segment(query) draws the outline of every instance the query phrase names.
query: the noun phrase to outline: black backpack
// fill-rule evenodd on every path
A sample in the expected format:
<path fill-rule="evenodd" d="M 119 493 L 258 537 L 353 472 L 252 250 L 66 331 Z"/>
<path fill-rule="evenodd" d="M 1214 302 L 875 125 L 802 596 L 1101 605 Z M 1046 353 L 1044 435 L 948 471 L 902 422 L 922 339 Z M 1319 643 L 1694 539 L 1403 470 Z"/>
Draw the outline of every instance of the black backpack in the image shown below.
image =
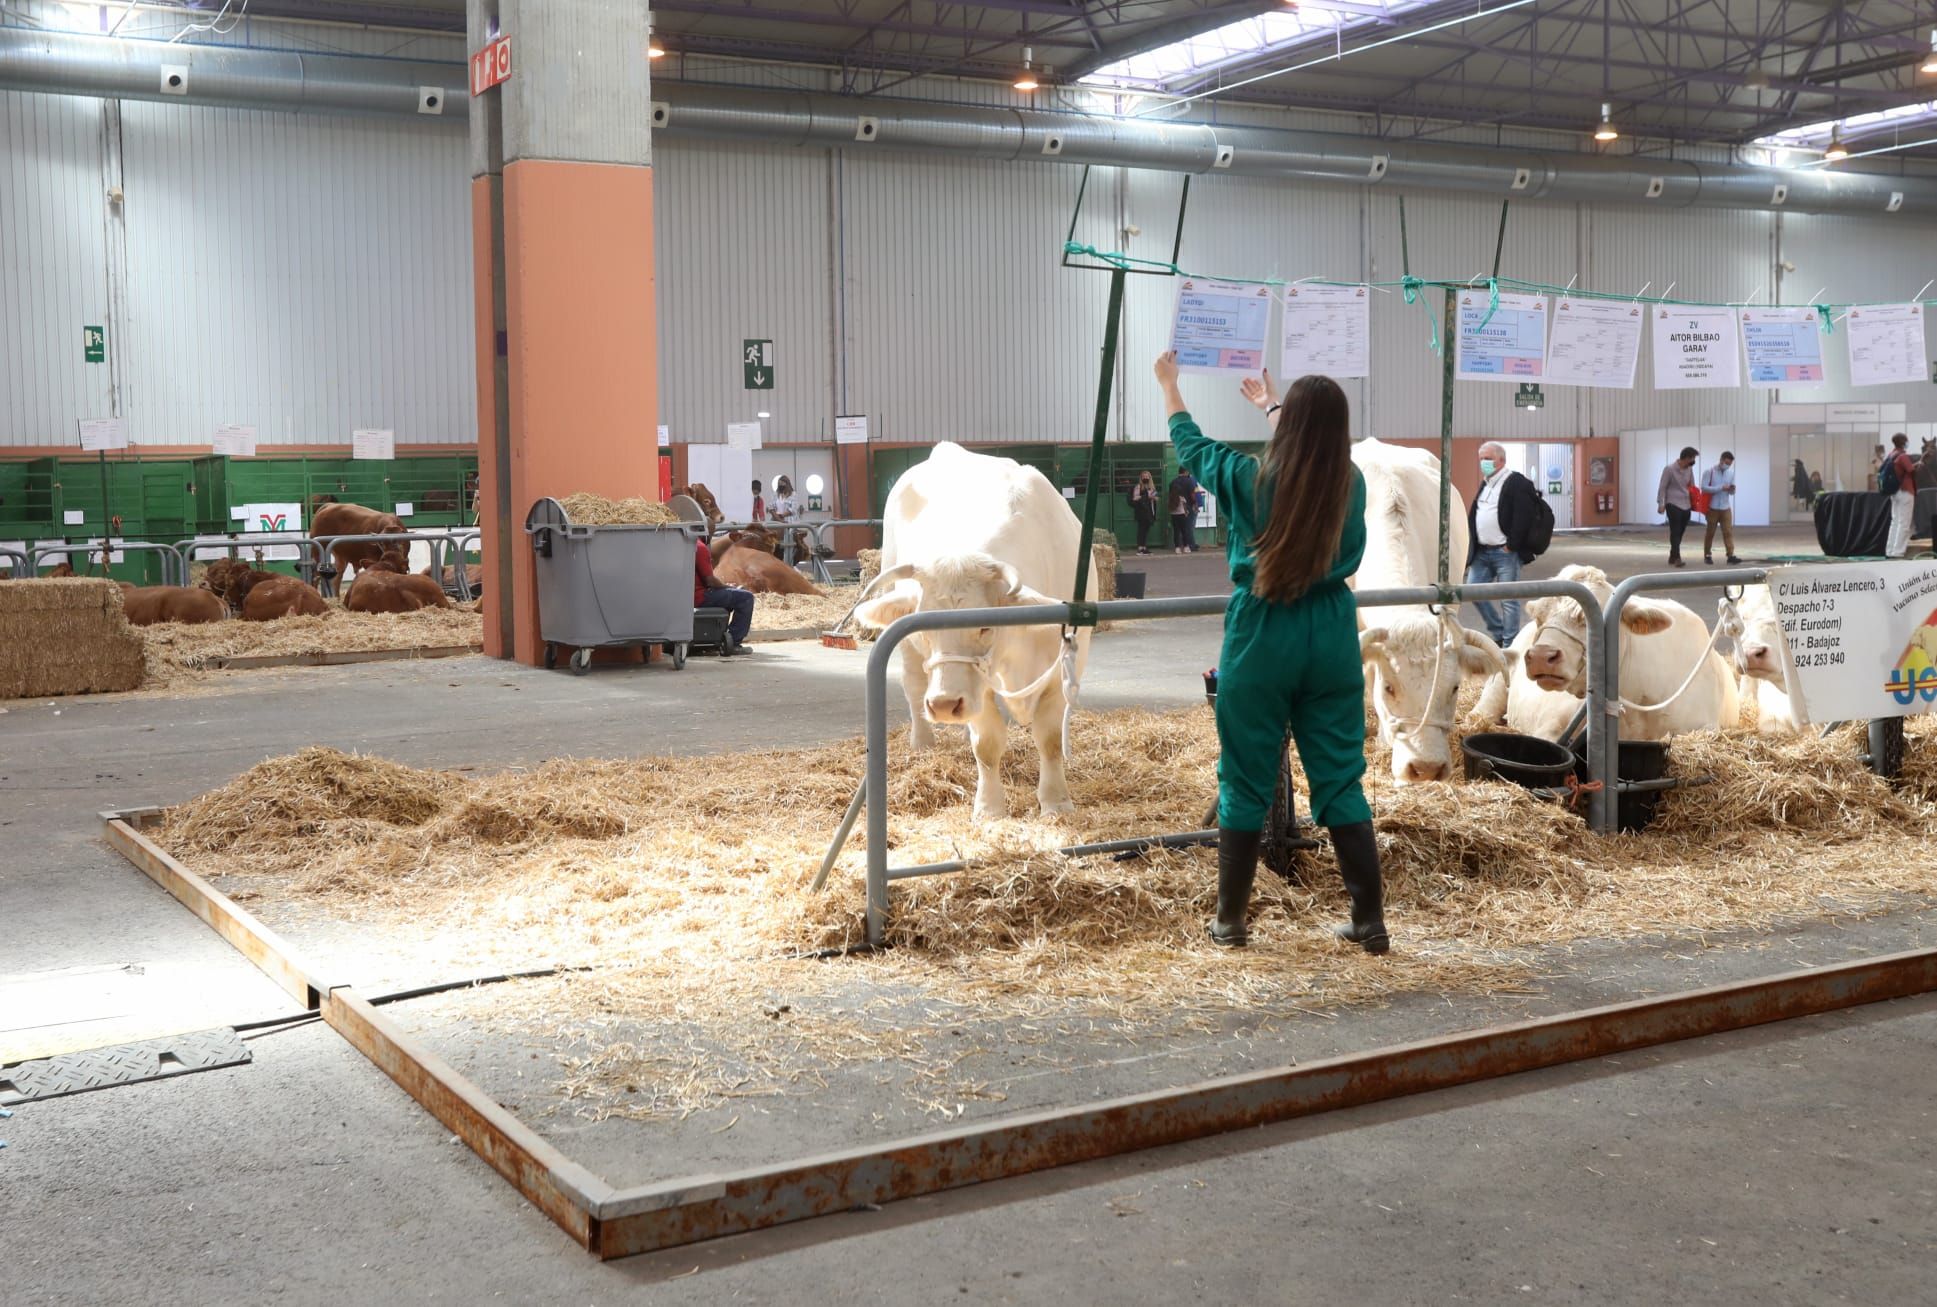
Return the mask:
<path fill-rule="evenodd" d="M 1525 548 L 1536 557 L 1543 555 L 1551 545 L 1556 521 L 1554 511 L 1539 490 L 1535 486 L 1535 513 L 1534 522 L 1527 535 Z"/>

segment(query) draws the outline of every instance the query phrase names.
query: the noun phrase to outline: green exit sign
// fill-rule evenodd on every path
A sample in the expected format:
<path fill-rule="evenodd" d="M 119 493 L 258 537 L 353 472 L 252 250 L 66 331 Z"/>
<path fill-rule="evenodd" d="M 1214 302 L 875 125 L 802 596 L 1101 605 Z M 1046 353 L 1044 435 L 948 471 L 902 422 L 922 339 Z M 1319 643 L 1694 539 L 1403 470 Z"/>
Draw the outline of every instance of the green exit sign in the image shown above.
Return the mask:
<path fill-rule="evenodd" d="M 105 361 L 105 332 L 103 327 L 95 325 L 84 326 L 84 360 L 88 363 L 101 363 Z"/>
<path fill-rule="evenodd" d="M 1544 394 L 1540 386 L 1534 383 L 1520 383 L 1514 398 L 1515 407 L 1530 410 L 1544 408 Z"/>
<path fill-rule="evenodd" d="M 774 390 L 774 352 L 772 340 L 743 339 L 741 358 L 743 369 L 743 388 L 747 390 Z"/>

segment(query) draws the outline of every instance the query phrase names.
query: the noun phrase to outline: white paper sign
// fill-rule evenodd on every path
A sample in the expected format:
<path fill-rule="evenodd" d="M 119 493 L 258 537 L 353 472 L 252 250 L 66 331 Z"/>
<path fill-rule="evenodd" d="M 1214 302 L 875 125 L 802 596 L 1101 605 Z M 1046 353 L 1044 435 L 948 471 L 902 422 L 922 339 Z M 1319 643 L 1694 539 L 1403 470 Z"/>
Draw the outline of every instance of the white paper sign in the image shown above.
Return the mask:
<path fill-rule="evenodd" d="M 1844 323 L 1848 341 L 1850 381 L 1853 386 L 1926 382 L 1928 378 L 1922 303 L 1891 304 L 1852 307 Z"/>
<path fill-rule="evenodd" d="M 1741 309 L 1740 322 L 1750 388 L 1820 385 L 1824 380 L 1822 340 L 1818 314 L 1812 307 L 1747 307 Z"/>
<path fill-rule="evenodd" d="M 1644 308 L 1634 302 L 1562 298 L 1556 303 L 1546 357 L 1546 380 L 1559 384 L 1631 389 L 1634 382 Z"/>
<path fill-rule="evenodd" d="M 1816 418 L 1806 420 L 1820 421 L 1830 424 L 1868 424 L 1882 421 L 1880 404 L 1858 404 L 1828 404 Z"/>
<path fill-rule="evenodd" d="M 762 446 L 762 427 L 760 422 L 728 423 L 726 427 L 726 442 L 729 448 L 744 450 L 759 450 Z"/>
<path fill-rule="evenodd" d="M 224 425 L 213 430 L 212 453 L 219 456 L 252 457 L 256 454 L 257 431 L 254 426 L 242 425 Z"/>
<path fill-rule="evenodd" d="M 671 442 L 669 426 L 659 425 L 657 429 L 657 445 L 660 449 L 670 447 Z"/>
<path fill-rule="evenodd" d="M 1370 373 L 1369 289 L 1364 286 L 1329 286 L 1305 284 L 1286 288 L 1283 303 L 1280 380 L 1287 383 L 1303 375 L 1318 374 L 1336 378 L 1368 377 Z"/>
<path fill-rule="evenodd" d="M 866 444 L 869 438 L 868 425 L 868 418 L 862 414 L 851 416 L 837 416 L 835 420 L 836 441 L 838 445 Z"/>
<path fill-rule="evenodd" d="M 78 424 L 82 450 L 88 451 L 108 451 L 126 449 L 127 443 L 125 420 L 117 418 L 103 419 L 82 419 Z"/>
<path fill-rule="evenodd" d="M 1257 373 L 1264 367 L 1272 299 L 1270 288 L 1198 278 L 1181 278 L 1177 288 L 1170 341 L 1181 369 L 1196 372 L 1239 371 Z"/>
<path fill-rule="evenodd" d="M 360 460 L 389 460 L 394 458 L 394 431 L 387 429 L 359 429 L 352 432 L 352 458 Z"/>
<path fill-rule="evenodd" d="M 393 512 L 396 517 L 406 517 L 414 515 L 414 502 L 400 501 L 395 504 Z"/>
<path fill-rule="evenodd" d="M 84 510 L 63 510 L 63 525 L 72 526 L 84 524 Z"/>
<path fill-rule="evenodd" d="M 1729 306 L 1661 305 L 1652 311 L 1654 382 L 1657 389 L 1737 387 L 1741 384 L 1741 358 L 1735 308 Z"/>
<path fill-rule="evenodd" d="M 1546 301 L 1545 296 L 1501 293 L 1495 307 L 1490 292 L 1466 290 L 1458 294 L 1457 378 L 1470 380 L 1518 382 L 1543 378 L 1546 352 Z"/>
<path fill-rule="evenodd" d="M 1922 714 L 1937 706 L 1937 566 L 1926 560 L 1783 567 L 1771 573 L 1772 594 L 1787 643 L 1788 684 L 1799 720 L 1818 723 Z"/>
<path fill-rule="evenodd" d="M 302 535 L 303 520 L 300 502 L 247 504 L 233 511 L 232 516 L 238 523 L 241 534 L 235 537 L 238 541 L 247 543 L 250 547 L 239 552 L 244 557 L 254 557 L 255 546 L 262 545 L 265 560 L 295 561 L 303 555 L 301 547 L 272 543 L 280 539 Z M 225 557 L 226 549 L 197 550 L 198 556 Z"/>

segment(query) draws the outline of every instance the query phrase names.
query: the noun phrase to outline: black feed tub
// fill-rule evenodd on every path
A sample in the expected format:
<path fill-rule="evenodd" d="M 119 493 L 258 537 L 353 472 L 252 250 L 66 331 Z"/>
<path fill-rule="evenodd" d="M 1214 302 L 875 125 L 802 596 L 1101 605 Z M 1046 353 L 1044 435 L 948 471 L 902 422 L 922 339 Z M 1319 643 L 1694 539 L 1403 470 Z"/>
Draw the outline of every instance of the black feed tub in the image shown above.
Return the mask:
<path fill-rule="evenodd" d="M 1461 743 L 1464 776 L 1469 780 L 1498 779 L 1533 789 L 1565 789 L 1569 777 L 1578 771 L 1578 763 L 1574 754 L 1563 746 L 1538 737 L 1506 732 L 1489 732 L 1465 736 Z"/>

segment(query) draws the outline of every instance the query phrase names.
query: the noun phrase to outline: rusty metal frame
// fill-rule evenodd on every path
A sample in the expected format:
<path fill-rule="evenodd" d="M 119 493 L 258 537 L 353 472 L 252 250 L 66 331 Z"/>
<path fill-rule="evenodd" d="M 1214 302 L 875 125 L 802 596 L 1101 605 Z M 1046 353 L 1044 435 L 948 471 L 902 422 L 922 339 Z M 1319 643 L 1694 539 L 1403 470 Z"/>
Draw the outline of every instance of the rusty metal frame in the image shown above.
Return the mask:
<path fill-rule="evenodd" d="M 280 938 L 142 835 L 138 826 L 158 809 L 103 813 L 110 843 L 292 993 L 315 995 L 322 1018 L 570 1235 L 600 1259 L 633 1255 L 1058 1167 L 1604 1056 L 1937 990 L 1937 949 L 1913 951 L 1601 1007 L 1071 1107 L 1006 1117 L 950 1130 L 716 1175 L 697 1175 L 620 1190 L 565 1156 L 439 1057 L 390 1022 L 346 985 L 321 984 Z"/>

